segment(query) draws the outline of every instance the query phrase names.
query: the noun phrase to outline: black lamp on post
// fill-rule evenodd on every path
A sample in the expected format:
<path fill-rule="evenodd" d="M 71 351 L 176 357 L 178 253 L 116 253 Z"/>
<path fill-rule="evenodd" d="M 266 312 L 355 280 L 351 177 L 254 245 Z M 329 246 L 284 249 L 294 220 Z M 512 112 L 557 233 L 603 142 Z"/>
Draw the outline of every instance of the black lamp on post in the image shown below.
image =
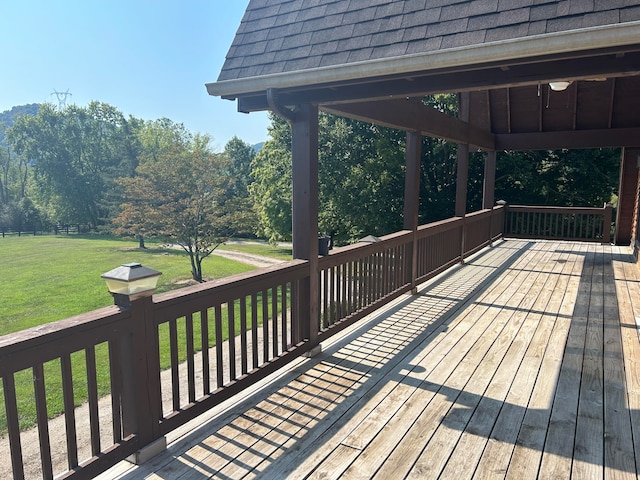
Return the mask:
<path fill-rule="evenodd" d="M 162 414 L 159 410 L 160 404 L 155 401 L 161 397 L 160 376 L 160 367 L 157 361 L 157 339 L 153 334 L 153 305 L 152 298 L 161 272 L 155 270 L 137 263 L 127 263 L 101 275 L 114 299 L 115 305 L 129 312 L 131 328 L 130 334 L 123 336 L 116 352 L 120 359 L 122 381 L 120 405 L 122 417 L 122 431 L 124 436 L 137 433 L 141 448 L 128 459 L 139 465 L 166 448 L 166 438 L 160 433 L 157 420 Z"/>
<path fill-rule="evenodd" d="M 131 301 L 139 298 L 151 296 L 156 288 L 159 276 L 163 273 L 144 266 L 139 263 L 127 263 L 101 275 L 106 282 L 108 288 L 114 299 L 114 303 L 119 306 L 127 308 L 131 305 Z"/>

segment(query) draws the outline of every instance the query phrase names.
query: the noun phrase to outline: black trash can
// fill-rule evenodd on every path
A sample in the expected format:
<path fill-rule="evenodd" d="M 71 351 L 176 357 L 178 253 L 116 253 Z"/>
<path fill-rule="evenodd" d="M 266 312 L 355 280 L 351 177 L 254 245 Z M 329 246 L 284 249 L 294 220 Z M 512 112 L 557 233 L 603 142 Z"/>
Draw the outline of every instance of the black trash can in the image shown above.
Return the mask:
<path fill-rule="evenodd" d="M 320 236 L 322 237 L 318 237 L 318 254 L 323 256 L 328 255 L 332 245 L 331 244 L 331 237 L 329 236 Z"/>

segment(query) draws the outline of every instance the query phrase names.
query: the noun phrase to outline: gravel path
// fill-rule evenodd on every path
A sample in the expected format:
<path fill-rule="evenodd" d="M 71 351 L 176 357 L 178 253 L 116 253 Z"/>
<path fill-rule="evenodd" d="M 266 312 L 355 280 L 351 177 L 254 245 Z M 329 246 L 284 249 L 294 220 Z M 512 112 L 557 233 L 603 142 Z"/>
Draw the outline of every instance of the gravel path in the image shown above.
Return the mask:
<path fill-rule="evenodd" d="M 265 267 L 281 263 L 284 263 L 284 260 L 247 253 L 228 250 L 220 250 L 216 249 L 213 253 L 215 255 L 258 267 Z"/>

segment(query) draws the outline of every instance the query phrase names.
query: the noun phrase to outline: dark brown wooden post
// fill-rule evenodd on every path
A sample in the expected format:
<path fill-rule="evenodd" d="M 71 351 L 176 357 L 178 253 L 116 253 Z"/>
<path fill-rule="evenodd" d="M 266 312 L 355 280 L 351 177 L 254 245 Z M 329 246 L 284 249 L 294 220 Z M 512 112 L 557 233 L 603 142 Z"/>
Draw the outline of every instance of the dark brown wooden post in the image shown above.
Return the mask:
<path fill-rule="evenodd" d="M 469 146 L 465 144 L 458 144 L 457 157 L 457 177 L 456 184 L 455 217 L 462 217 L 461 251 L 460 260 L 464 263 L 466 228 L 466 220 L 465 222 L 466 212 L 467 186 L 468 182 L 468 166 Z"/>
<path fill-rule="evenodd" d="M 421 142 L 422 138 L 420 132 L 415 131 L 406 133 L 406 158 L 404 204 L 404 229 L 413 231 L 410 255 L 410 271 L 411 277 L 410 281 L 413 294 L 417 293 L 416 278 L 417 280 L 417 231 L 419 220 L 419 200 L 420 178 Z"/>
<path fill-rule="evenodd" d="M 292 128 L 292 174 L 293 194 L 292 198 L 293 210 L 292 226 L 293 238 L 293 259 L 303 259 L 309 261 L 309 278 L 303 282 L 299 291 L 299 313 L 302 323 L 303 338 L 308 338 L 311 345 L 317 344 L 319 311 L 318 300 L 318 110 L 316 105 L 305 104 L 297 107 L 291 118 Z"/>
<path fill-rule="evenodd" d="M 489 151 L 485 160 L 483 190 L 483 209 L 491 209 L 494 205 L 496 162 L 496 151 Z"/>
<path fill-rule="evenodd" d="M 460 217 L 464 217 L 466 213 L 467 187 L 468 181 L 468 168 L 469 146 L 465 144 L 459 144 L 457 154 L 457 169 L 456 192 L 455 216 Z"/>
<path fill-rule="evenodd" d="M 602 244 L 607 244 L 611 243 L 611 227 L 612 221 L 613 207 L 610 203 L 605 203 L 604 206 L 603 231 L 603 235 Z"/>
<path fill-rule="evenodd" d="M 623 148 L 621 156 L 620 178 L 619 181 L 617 214 L 614 240 L 616 245 L 629 245 L 634 235 L 635 217 L 637 213 L 637 203 L 638 205 L 637 190 L 639 177 L 640 155 L 640 149 L 634 148 Z"/>
<path fill-rule="evenodd" d="M 493 211 L 495 200 L 495 182 L 496 160 L 496 151 L 489 151 L 486 156 L 484 168 L 483 195 L 483 200 L 482 209 L 491 209 L 488 231 L 488 237 L 489 245 L 493 247 Z"/>
<path fill-rule="evenodd" d="M 458 144 L 457 157 L 457 170 L 456 193 L 455 216 L 460 217 L 464 217 L 466 213 L 467 187 L 468 183 L 469 144 Z M 464 92 L 459 94 L 458 100 L 459 104 L 459 119 L 468 124 L 470 112 L 469 92 Z"/>
<path fill-rule="evenodd" d="M 121 295 L 121 298 L 115 297 L 116 303 L 123 308 L 130 308 L 133 334 L 121 343 L 120 363 L 122 368 L 122 393 L 121 404 L 123 423 L 123 437 L 137 433 L 141 448 L 131 459 L 139 465 L 166 448 L 166 438 L 160 435 L 161 396 L 160 371 L 158 352 L 158 337 L 153 319 L 154 311 L 153 301 L 151 296 L 128 300 Z"/>
<path fill-rule="evenodd" d="M 466 226 L 465 222 L 468 180 L 469 144 L 458 144 L 457 155 L 457 177 L 456 184 L 455 217 L 462 217 L 461 254 L 461 261 L 464 262 L 465 246 Z M 465 122 L 469 122 L 470 105 L 468 92 L 459 93 L 459 119 Z"/>

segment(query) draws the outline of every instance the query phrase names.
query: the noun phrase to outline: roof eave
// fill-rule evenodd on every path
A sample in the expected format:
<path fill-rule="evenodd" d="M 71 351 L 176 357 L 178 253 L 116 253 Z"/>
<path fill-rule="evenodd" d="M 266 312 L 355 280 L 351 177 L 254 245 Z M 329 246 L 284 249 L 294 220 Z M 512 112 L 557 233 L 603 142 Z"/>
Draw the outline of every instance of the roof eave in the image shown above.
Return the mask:
<path fill-rule="evenodd" d="M 426 72 L 433 70 L 464 66 L 477 67 L 481 65 L 559 54 L 563 54 L 638 44 L 640 39 L 640 21 L 629 22 L 505 40 L 470 46 L 452 48 L 443 50 L 321 67 L 304 70 L 221 81 L 205 84 L 209 95 L 230 98 L 263 91 L 269 88 L 282 89 L 347 81 L 416 72 Z"/>

